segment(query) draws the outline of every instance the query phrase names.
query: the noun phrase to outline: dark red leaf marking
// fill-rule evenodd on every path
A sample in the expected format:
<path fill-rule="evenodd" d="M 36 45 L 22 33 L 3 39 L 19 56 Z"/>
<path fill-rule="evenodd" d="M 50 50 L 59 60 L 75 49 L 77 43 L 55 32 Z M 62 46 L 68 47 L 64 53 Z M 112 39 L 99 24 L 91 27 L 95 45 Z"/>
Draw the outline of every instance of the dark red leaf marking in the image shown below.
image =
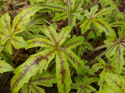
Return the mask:
<path fill-rule="evenodd" d="M 79 41 L 81 40 L 77 41 L 65 46 L 62 48 L 68 48 L 73 45 L 74 45 L 79 42 L 81 42 Z"/>
<path fill-rule="evenodd" d="M 52 32 L 50 30 L 48 26 L 47 28 L 51 36 L 56 44 L 56 46 L 58 46 L 58 42 L 57 42 L 55 37 L 54 37 Z"/>
<path fill-rule="evenodd" d="M 8 24 L 7 25 L 7 20 L 4 16 L 4 20 L 6 24 L 6 30 L 7 28 L 10 35 L 11 35 Z"/>
<path fill-rule="evenodd" d="M 64 34 L 63 32 L 62 36 L 58 42 L 58 45 L 60 41 L 64 38 L 65 32 L 64 30 Z"/>
<path fill-rule="evenodd" d="M 29 45 L 33 43 L 33 44 L 37 43 L 41 43 L 39 44 L 43 43 L 50 46 L 54 46 L 51 44 L 49 44 L 44 41 L 42 41 L 44 42 L 40 41 L 36 40 L 38 41 L 33 41 L 29 43 Z"/>
<path fill-rule="evenodd" d="M 48 58 L 46 57 L 50 56 L 51 56 L 51 55 L 55 50 L 52 51 L 47 54 L 48 55 L 37 57 L 36 55 L 37 59 L 33 61 L 30 65 L 30 66 L 24 66 L 26 67 L 23 71 L 25 72 L 20 72 L 20 75 L 18 79 L 15 79 L 17 80 L 13 83 L 12 88 L 13 89 L 17 86 L 18 82 L 25 76 L 28 71 L 29 70 L 33 67 L 31 66 L 37 65 L 39 65 L 39 63 L 42 59 L 46 59 L 48 62 Z"/>
<path fill-rule="evenodd" d="M 106 26 L 104 24 L 97 20 L 92 20 L 100 24 L 101 25 L 110 33 L 110 32 Z"/>
<path fill-rule="evenodd" d="M 63 59 L 62 58 L 60 51 L 58 51 L 58 54 L 60 59 L 61 67 L 62 69 L 60 73 L 61 73 L 62 77 L 62 83 L 64 86 L 64 90 L 66 90 L 66 86 L 64 81 L 65 79 L 65 74 L 66 72 L 63 65 L 64 63 Z"/>
<path fill-rule="evenodd" d="M 41 6 L 45 6 L 49 7 L 56 8 L 67 11 L 67 9 L 60 7 L 58 7 L 50 5 L 39 5 Z"/>
<path fill-rule="evenodd" d="M 14 29 L 13 34 L 18 31 L 21 29 L 17 29 L 17 28 L 19 24 L 23 19 L 24 17 L 25 19 L 25 16 L 33 11 L 35 9 L 30 10 L 32 11 L 27 11 L 24 15 L 20 17 L 20 19 L 16 25 L 15 25 Z"/>
<path fill-rule="evenodd" d="M 74 60 L 76 59 L 72 57 L 72 54 L 68 53 L 65 49 L 61 49 L 69 56 L 70 59 L 78 65 L 78 67 L 81 67 L 81 64 L 76 60 Z"/>
<path fill-rule="evenodd" d="M 36 88 L 35 87 L 32 83 L 31 86 L 35 89 L 37 93 L 42 93 Z"/>

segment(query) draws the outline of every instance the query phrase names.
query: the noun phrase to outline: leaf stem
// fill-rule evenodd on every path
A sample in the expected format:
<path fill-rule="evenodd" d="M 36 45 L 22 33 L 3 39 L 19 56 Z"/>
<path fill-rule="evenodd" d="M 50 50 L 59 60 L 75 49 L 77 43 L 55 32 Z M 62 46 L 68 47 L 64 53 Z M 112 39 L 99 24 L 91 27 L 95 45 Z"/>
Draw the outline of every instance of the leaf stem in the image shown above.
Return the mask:
<path fill-rule="evenodd" d="M 94 63 L 96 60 L 104 55 L 105 55 L 106 52 L 113 48 L 125 37 L 125 32 L 113 45 L 106 50 L 101 54 L 94 59 L 95 60 L 90 61 L 87 65 L 94 64 Z"/>
<path fill-rule="evenodd" d="M 68 22 L 69 27 L 71 25 L 70 20 L 70 7 L 69 0 L 67 0 L 67 10 Z"/>

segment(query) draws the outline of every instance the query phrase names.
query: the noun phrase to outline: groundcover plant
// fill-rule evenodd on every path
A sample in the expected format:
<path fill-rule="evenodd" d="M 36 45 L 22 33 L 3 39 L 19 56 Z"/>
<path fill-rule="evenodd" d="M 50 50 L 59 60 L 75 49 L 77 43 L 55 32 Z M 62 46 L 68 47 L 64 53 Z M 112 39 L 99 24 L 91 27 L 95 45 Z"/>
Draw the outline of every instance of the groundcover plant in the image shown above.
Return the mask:
<path fill-rule="evenodd" d="M 125 61 L 124 63 L 125 55 L 125 9 L 121 10 L 120 6 L 121 7 L 125 2 L 121 0 L 29 0 L 30 6 L 29 8 L 24 9 L 19 13 L 12 19 L 9 13 L 7 12 L 1 15 L 0 20 L 0 73 L 10 76 L 8 79 L 11 90 L 12 93 L 125 93 Z M 18 56 L 20 50 L 30 55 L 25 61 L 17 61 L 15 60 Z M 5 8 L 7 1 L 1 0 L 1 6 L 0 11 Z M 52 92 L 47 92 L 46 87 L 47 89 L 51 88 Z M 30 53 L 29 54 L 28 50 L 35 51 Z"/>

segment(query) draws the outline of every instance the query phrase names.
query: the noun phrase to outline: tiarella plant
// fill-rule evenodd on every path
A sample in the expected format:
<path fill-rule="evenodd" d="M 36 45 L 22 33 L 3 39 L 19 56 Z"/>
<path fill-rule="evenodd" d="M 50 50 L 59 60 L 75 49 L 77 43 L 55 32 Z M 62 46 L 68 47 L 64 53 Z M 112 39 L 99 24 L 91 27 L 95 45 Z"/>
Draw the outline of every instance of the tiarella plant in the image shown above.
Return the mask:
<path fill-rule="evenodd" d="M 46 93 L 46 87 L 53 87 L 54 92 L 65 93 L 75 92 L 80 93 L 125 93 L 125 64 L 124 60 L 125 44 L 125 11 L 120 12 L 119 8 L 121 0 L 30 0 L 31 5 L 30 8 L 24 9 L 11 20 L 11 16 L 7 13 L 3 14 L 0 18 L 0 73 L 10 73 L 12 77 L 10 83 L 11 89 L 13 93 Z M 26 54 L 29 49 L 35 51 L 34 53 L 32 52 L 25 62 L 19 63 L 15 63 L 15 60 L 18 54 L 19 50 L 23 50 Z M 0 9 L 4 8 L 3 5 Z M 15 54 L 15 49 L 17 51 Z"/>

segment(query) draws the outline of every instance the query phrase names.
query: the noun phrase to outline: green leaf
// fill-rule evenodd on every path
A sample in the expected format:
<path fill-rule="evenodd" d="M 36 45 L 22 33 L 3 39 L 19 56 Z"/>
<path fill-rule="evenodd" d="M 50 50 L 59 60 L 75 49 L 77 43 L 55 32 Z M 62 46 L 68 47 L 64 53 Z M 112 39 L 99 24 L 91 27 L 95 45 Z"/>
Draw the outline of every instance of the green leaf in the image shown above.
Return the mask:
<path fill-rule="evenodd" d="M 113 7 L 107 7 L 109 8 L 104 8 L 93 16 L 93 18 L 99 17 L 107 14 L 111 13 L 111 11 L 115 8 Z"/>
<path fill-rule="evenodd" d="M 84 40 L 84 37 L 80 36 L 76 37 L 75 34 L 72 38 L 63 45 L 65 47 L 63 48 L 71 49 L 76 47 L 82 44 L 83 44 Z"/>
<path fill-rule="evenodd" d="M 117 74 L 107 73 L 105 77 L 105 80 L 109 86 L 116 90 L 120 93 L 124 93 L 125 91 L 125 82 L 124 84 L 125 80 L 122 76 L 118 76 Z"/>
<path fill-rule="evenodd" d="M 67 12 L 63 12 L 63 13 L 56 14 L 52 20 L 53 21 L 60 21 L 61 19 L 64 20 L 67 18 Z"/>
<path fill-rule="evenodd" d="M 54 85 L 51 83 L 56 83 L 56 76 L 52 74 L 47 71 L 43 71 L 45 72 L 42 72 L 42 74 L 36 73 L 37 74 L 33 76 L 29 82 L 23 85 L 22 89 L 22 93 L 33 93 L 31 92 L 36 93 L 45 93 L 44 89 L 38 86 L 39 85 L 46 86 L 47 87 L 51 87 Z"/>
<path fill-rule="evenodd" d="M 99 78 L 95 77 L 89 78 L 88 74 L 87 77 L 85 74 L 84 78 L 83 78 L 79 76 L 80 77 L 75 77 L 75 82 L 77 83 L 72 83 L 71 86 L 72 89 L 77 89 L 78 90 L 77 93 L 90 93 L 94 91 L 96 91 L 96 89 L 90 85 L 92 83 L 99 80 L 97 79 Z"/>
<path fill-rule="evenodd" d="M 26 45 L 26 49 L 28 49 L 34 47 L 39 47 L 37 46 L 41 47 L 39 46 L 44 47 L 53 47 L 54 46 L 52 42 L 44 38 L 35 38 L 31 40 L 29 40 L 27 41 L 28 45 L 27 47 Z"/>
<path fill-rule="evenodd" d="M 14 74 L 16 75 L 12 78 L 11 83 L 11 88 L 13 92 L 14 93 L 18 93 L 19 89 L 25 84 L 23 83 L 28 83 L 29 79 L 40 69 L 41 70 L 46 69 L 46 68 L 51 61 L 54 57 L 54 50 L 50 49 L 48 49 L 43 51 L 42 51 L 36 54 L 29 57 L 27 61 L 14 70 Z"/>
<path fill-rule="evenodd" d="M 5 61 L 4 60 L 0 60 L 0 73 L 3 73 L 9 71 L 13 71 L 15 69 Z"/>
<path fill-rule="evenodd" d="M 74 53 L 70 50 L 68 49 L 62 51 L 66 52 L 65 53 L 66 57 L 71 64 L 73 65 L 77 72 L 83 74 L 84 72 L 85 67 L 84 66 L 85 63 Z"/>
<path fill-rule="evenodd" d="M 21 12 L 14 18 L 13 22 L 12 31 L 13 31 L 12 35 L 14 35 L 18 33 L 22 32 L 27 28 L 23 25 L 25 25 L 30 21 L 30 17 L 34 15 L 40 8 L 38 7 L 32 7 L 27 9 L 26 9 Z"/>
<path fill-rule="evenodd" d="M 90 12 L 87 10 L 85 10 L 85 14 L 84 17 L 85 15 L 88 19 L 92 19 L 95 14 L 98 10 L 98 5 L 96 5 L 92 7 L 90 11 Z"/>
<path fill-rule="evenodd" d="M 124 23 L 125 25 L 125 22 L 123 22 L 117 21 L 119 22 L 114 22 L 110 24 L 110 27 L 119 27 L 123 26 Z"/>
<path fill-rule="evenodd" d="M 84 34 L 89 28 L 90 30 L 91 20 L 87 19 L 88 20 L 84 20 L 86 21 L 82 24 L 80 26 L 82 34 Z"/>
<path fill-rule="evenodd" d="M 7 12 L 5 15 L 4 13 L 1 17 L 0 24 L 0 29 L 1 27 L 0 31 L 1 35 L 4 34 L 8 35 L 8 37 L 11 35 L 12 31 L 11 32 L 10 20 L 11 20 L 9 14 Z"/>
<path fill-rule="evenodd" d="M 71 31 L 71 27 L 69 26 L 63 28 L 62 29 L 59 35 L 58 42 L 58 46 L 61 46 L 64 42 L 66 39 L 66 38 L 70 32 Z"/>
<path fill-rule="evenodd" d="M 41 30 L 52 42 L 56 45 L 58 44 L 57 40 L 58 42 L 58 36 L 55 29 L 51 26 L 48 27 L 45 27 L 45 28 Z"/>
<path fill-rule="evenodd" d="M 95 25 L 95 26 L 99 27 L 97 28 L 101 30 L 99 31 L 103 31 L 107 34 L 105 35 L 111 35 L 115 36 L 114 30 L 110 27 L 108 23 L 107 23 L 101 19 L 93 19 L 92 21 Z"/>
<path fill-rule="evenodd" d="M 14 47 L 14 48 L 18 49 L 23 48 L 26 46 L 27 46 L 27 42 L 21 37 L 15 36 L 13 36 L 11 40 L 11 42 Z"/>
<path fill-rule="evenodd" d="M 57 84 L 59 93 L 69 93 L 70 89 L 70 85 L 72 81 L 71 80 L 70 76 L 69 67 L 67 60 L 63 52 L 64 51 L 58 51 L 58 53 L 56 55 L 56 70 Z"/>
<path fill-rule="evenodd" d="M 67 10 L 66 6 L 60 5 L 62 4 L 54 3 L 39 3 L 35 5 L 41 6 L 39 7 L 42 9 L 47 9 L 45 8 L 57 11 L 67 11 Z"/>

